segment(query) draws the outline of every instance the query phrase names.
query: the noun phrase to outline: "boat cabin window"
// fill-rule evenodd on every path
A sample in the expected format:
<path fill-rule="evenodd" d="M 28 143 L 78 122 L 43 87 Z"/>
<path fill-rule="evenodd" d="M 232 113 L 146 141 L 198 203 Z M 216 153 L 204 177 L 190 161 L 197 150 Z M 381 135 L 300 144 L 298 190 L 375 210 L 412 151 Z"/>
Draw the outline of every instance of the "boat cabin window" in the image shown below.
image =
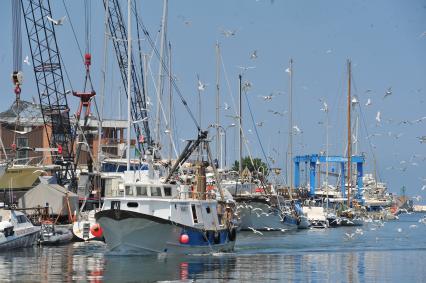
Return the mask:
<path fill-rule="evenodd" d="M 133 191 L 133 187 L 129 186 L 125 186 L 125 192 L 126 196 L 132 196 L 134 195 Z"/>
<path fill-rule="evenodd" d="M 171 196 L 172 195 L 171 190 L 172 192 L 171 187 L 164 187 L 164 196 Z"/>
<path fill-rule="evenodd" d="M 161 193 L 161 187 L 151 187 L 151 196 L 160 196 L 160 198 L 162 194 Z"/>
<path fill-rule="evenodd" d="M 148 188 L 144 187 L 137 186 L 136 188 L 136 192 L 137 196 L 147 196 L 147 189 Z"/>
<path fill-rule="evenodd" d="M 17 220 L 17 223 L 24 223 L 29 222 L 25 216 L 23 215 L 18 215 L 16 216 Z"/>
<path fill-rule="evenodd" d="M 192 211 L 192 213 L 194 224 L 198 223 L 197 213 L 196 212 L 196 208 L 195 204 L 193 204 L 191 205 Z"/>
<path fill-rule="evenodd" d="M 127 206 L 131 208 L 135 208 L 138 207 L 138 203 L 136 202 L 129 202 L 128 201 Z"/>

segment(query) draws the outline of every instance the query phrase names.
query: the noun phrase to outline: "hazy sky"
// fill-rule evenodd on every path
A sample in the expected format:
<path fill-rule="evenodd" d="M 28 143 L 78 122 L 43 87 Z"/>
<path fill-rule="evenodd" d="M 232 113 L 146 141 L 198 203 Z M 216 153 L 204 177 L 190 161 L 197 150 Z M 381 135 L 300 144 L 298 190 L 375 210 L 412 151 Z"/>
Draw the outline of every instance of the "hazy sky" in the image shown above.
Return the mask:
<path fill-rule="evenodd" d="M 406 186 L 408 194 L 426 196 L 426 191 L 419 190 L 426 182 L 426 143 L 421 144 L 416 137 L 426 135 L 426 119 L 417 123 L 400 123 L 404 121 L 413 121 L 426 116 L 426 36 L 421 36 L 426 30 L 426 1 L 414 0 L 340 1 L 220 0 L 214 1 L 170 0 L 169 7 L 168 38 L 172 45 L 173 74 L 177 77 L 179 88 L 197 118 L 197 73 L 207 86 L 203 94 L 203 128 L 215 122 L 215 76 L 216 70 L 215 43 L 220 42 L 222 56 L 227 75 L 221 69 L 221 125 L 225 127 L 234 121 L 226 115 L 235 115 L 235 106 L 230 94 L 237 95 L 239 66 L 256 67 L 245 72 L 243 80 L 253 84 L 247 94 L 256 123 L 262 124 L 258 129 L 266 154 L 277 160 L 273 167 L 283 167 L 288 138 L 288 115 L 274 115 L 271 111 L 283 112 L 288 110 L 289 74 L 285 72 L 290 57 L 294 59 L 294 124 L 302 131 L 294 137 L 295 154 L 317 153 L 325 148 L 325 117 L 320 99 L 326 100 L 329 107 L 330 133 L 330 154 L 343 154 L 346 144 L 346 102 L 347 84 L 346 59 L 352 59 L 352 92 L 359 100 L 362 114 L 359 121 L 358 150 L 366 153 L 366 166 L 371 173 L 373 162 L 373 155 L 366 137 L 370 135 L 378 172 L 382 180 L 388 183 L 390 191 L 399 193 L 402 186 Z M 70 19 L 76 30 L 79 42 L 84 49 L 84 1 L 65 1 L 71 17 L 67 18 L 64 25 L 56 28 L 59 46 L 74 89 L 82 89 L 84 75 L 78 49 L 70 28 Z M 0 59 L 0 86 L 3 111 L 14 101 L 13 87 L 10 78 L 12 65 L 11 8 L 10 1 L 3 1 L 0 15 L 2 20 Z M 93 58 L 93 78 L 96 91 L 100 94 L 103 51 L 103 9 L 101 1 L 92 1 L 91 51 Z M 119 98 L 120 79 L 110 41 L 109 45 L 108 78 L 105 109 L 106 117 L 119 118 L 118 104 L 126 105 L 124 98 Z M 138 1 L 144 23 L 159 48 L 159 32 L 163 1 Z M 176 143 L 182 148 L 180 139 L 193 138 L 196 134 L 194 126 L 175 95 Z M 244 128 L 252 155 L 262 157 L 246 102 L 244 107 Z M 24 64 L 25 81 L 21 98 L 29 100 L 34 96 L 38 100 L 31 67 Z M 236 141 L 233 128 L 229 128 L 227 132 L 228 164 L 236 158 Z M 154 56 L 150 64 L 153 72 L 149 76 L 149 95 L 155 103 L 154 84 L 151 79 L 157 77 L 158 61 Z M 65 15 L 63 1 L 52 2 L 53 17 L 59 18 Z M 285 92 L 265 102 L 262 97 L 274 91 Z M 29 54 L 26 34 L 23 30 L 24 57 Z M 142 43 L 145 52 L 151 54 L 152 50 L 145 39 Z M 71 96 L 68 101 L 74 108 L 78 101 Z M 250 54 L 257 49 L 257 59 L 250 59 Z M 234 31 L 234 35 L 226 37 L 223 31 Z M 122 1 L 123 14 L 126 15 L 126 1 Z M 392 94 L 384 98 L 385 93 L 390 87 Z M 224 110 L 224 101 L 232 108 Z M 379 110 L 381 122 L 375 120 Z M 361 113 L 356 109 L 353 118 Z M 365 106 L 370 97 L 371 105 Z M 150 115 L 155 115 L 155 106 Z"/>

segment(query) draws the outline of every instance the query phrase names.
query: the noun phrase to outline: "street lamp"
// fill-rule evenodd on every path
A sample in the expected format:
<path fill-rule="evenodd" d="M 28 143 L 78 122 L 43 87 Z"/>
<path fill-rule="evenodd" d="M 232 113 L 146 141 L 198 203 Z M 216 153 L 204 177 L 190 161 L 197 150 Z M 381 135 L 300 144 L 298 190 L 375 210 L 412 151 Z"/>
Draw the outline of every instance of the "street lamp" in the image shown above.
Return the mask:
<path fill-rule="evenodd" d="M 236 125 L 237 124 L 233 123 L 224 128 L 223 126 L 215 124 L 210 125 L 209 127 L 218 128 L 222 130 L 224 138 L 225 149 L 224 151 L 225 169 L 227 166 L 227 141 L 226 134 L 228 129 L 232 127 L 235 127 Z M 222 153 L 222 144 L 220 145 L 220 149 L 221 155 L 220 153 L 221 159 L 221 168 L 222 166 L 222 160 L 223 162 Z"/>

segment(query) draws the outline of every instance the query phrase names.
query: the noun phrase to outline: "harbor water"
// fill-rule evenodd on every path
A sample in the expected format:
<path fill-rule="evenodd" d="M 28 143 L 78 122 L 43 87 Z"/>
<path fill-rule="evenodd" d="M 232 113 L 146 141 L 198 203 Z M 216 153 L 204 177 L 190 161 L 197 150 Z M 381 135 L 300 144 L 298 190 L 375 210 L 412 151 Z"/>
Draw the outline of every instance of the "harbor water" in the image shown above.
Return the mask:
<path fill-rule="evenodd" d="M 101 242 L 80 242 L 54 247 L 35 247 L 8 252 L 3 252 L 0 256 L 0 282 L 148 282 L 164 281 L 231 282 L 266 282 L 270 281 L 285 282 L 426 282 L 426 225 L 418 222 L 425 214 L 406 214 L 400 216 L 400 220 L 382 223 L 377 222 L 365 223 L 363 227 L 346 227 L 323 229 L 312 229 L 289 232 L 263 232 L 263 235 L 247 232 L 239 232 L 235 252 L 228 254 L 177 256 L 170 255 L 146 256 L 112 255 L 107 252 L 105 244 Z"/>

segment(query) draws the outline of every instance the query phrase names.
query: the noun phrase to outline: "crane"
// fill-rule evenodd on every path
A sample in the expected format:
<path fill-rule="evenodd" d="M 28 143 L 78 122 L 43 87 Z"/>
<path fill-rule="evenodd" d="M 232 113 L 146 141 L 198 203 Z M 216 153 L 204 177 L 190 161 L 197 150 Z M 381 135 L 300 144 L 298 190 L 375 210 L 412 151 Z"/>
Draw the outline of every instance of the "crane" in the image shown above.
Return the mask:
<path fill-rule="evenodd" d="M 132 86 L 130 90 L 131 98 L 131 115 L 134 122 L 133 125 L 137 138 L 139 151 L 144 151 L 153 147 L 154 146 L 150 131 L 147 112 L 148 111 L 147 107 L 146 94 L 143 85 L 143 80 L 140 80 L 137 74 L 133 58 L 132 57 L 131 74 Z M 108 27 L 113 44 L 120 72 L 121 77 L 126 94 L 127 94 L 127 80 L 128 56 L 127 54 L 128 50 L 127 33 L 122 14 L 119 1 L 117 0 L 104 0 L 104 6 L 108 15 Z M 142 129 L 137 121 L 141 121 L 143 125 L 143 131 Z"/>
<path fill-rule="evenodd" d="M 70 110 L 67 100 L 68 93 L 65 89 L 64 80 L 61 63 L 61 58 L 58 47 L 55 32 L 55 24 L 48 18 L 53 18 L 49 0 L 21 0 L 23 14 L 31 55 L 33 69 L 43 118 L 48 141 L 50 148 L 57 148 L 58 154 L 51 154 L 53 164 L 60 165 L 61 169 L 56 171 L 56 177 L 59 184 L 63 185 L 68 184 L 70 189 L 76 189 L 76 183 L 73 146 L 74 144 L 74 136 L 72 132 L 69 114 Z"/>

